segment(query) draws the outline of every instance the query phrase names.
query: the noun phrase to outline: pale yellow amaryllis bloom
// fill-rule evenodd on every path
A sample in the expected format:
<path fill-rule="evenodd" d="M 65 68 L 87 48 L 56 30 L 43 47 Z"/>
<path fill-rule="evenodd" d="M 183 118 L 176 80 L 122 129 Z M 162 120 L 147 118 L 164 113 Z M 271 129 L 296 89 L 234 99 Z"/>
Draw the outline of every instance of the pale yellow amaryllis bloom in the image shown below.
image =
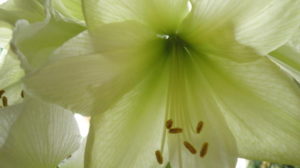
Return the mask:
<path fill-rule="evenodd" d="M 226 0 L 84 0 L 82 5 L 88 29 L 66 43 L 52 54 L 51 61 L 26 77 L 27 91 L 31 91 L 47 100 L 57 103 L 76 112 L 92 116 L 90 132 L 85 152 L 85 168 L 149 168 L 164 167 L 169 161 L 173 168 L 233 168 L 238 156 L 254 159 L 266 160 L 299 165 L 300 133 L 300 92 L 298 84 L 268 58 L 266 54 L 284 44 L 299 27 L 300 11 L 300 2 L 293 0 L 286 1 L 276 0 L 250 1 Z"/>

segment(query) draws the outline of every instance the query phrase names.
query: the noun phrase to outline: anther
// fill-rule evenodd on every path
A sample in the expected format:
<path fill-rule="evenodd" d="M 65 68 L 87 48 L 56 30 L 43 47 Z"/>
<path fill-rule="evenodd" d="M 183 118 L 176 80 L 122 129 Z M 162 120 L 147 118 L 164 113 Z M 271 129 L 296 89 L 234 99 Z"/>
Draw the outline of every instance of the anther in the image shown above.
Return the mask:
<path fill-rule="evenodd" d="M 183 129 L 181 128 L 171 128 L 170 130 L 169 128 L 169 133 L 173 134 L 182 133 L 183 131 Z"/>
<path fill-rule="evenodd" d="M 173 124 L 173 122 L 170 118 L 170 120 L 166 121 L 166 127 L 167 129 L 171 129 Z"/>
<path fill-rule="evenodd" d="M 7 97 L 3 96 L 2 99 L 3 106 L 5 107 L 9 104 L 8 103 Z"/>
<path fill-rule="evenodd" d="M 4 90 L 0 90 L 0 99 L 5 92 Z"/>
<path fill-rule="evenodd" d="M 155 152 L 156 158 L 158 163 L 161 164 L 163 164 L 163 157 L 160 151 L 158 150 L 156 151 Z"/>
<path fill-rule="evenodd" d="M 208 144 L 206 141 L 202 146 L 200 153 L 200 157 L 202 157 L 202 158 L 207 154 L 208 150 Z"/>
<path fill-rule="evenodd" d="M 196 128 L 196 132 L 199 134 L 200 133 L 202 129 L 204 124 L 203 121 L 200 121 L 197 126 Z"/>
<path fill-rule="evenodd" d="M 21 97 L 24 98 L 25 94 L 24 96 L 24 91 L 22 89 L 21 93 Z"/>
<path fill-rule="evenodd" d="M 192 154 L 196 154 L 198 152 L 196 150 L 189 142 L 185 141 L 184 140 L 184 145 Z"/>

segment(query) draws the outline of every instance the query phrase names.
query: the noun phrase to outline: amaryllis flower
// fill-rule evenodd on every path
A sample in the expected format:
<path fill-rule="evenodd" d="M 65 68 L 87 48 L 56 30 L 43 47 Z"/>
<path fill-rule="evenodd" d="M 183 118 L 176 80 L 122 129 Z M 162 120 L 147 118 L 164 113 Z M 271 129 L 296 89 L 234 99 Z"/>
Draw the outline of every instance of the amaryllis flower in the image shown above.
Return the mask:
<path fill-rule="evenodd" d="M 270 59 L 269 53 L 286 43 L 299 27 L 300 13 L 300 2 L 292 0 L 287 1 L 277 0 L 250 1 L 228 0 L 82 0 L 82 5 L 85 21 L 76 23 L 87 23 L 87 29 L 63 44 L 63 40 L 56 36 L 58 43 L 50 37 L 54 32 L 35 30 L 38 25 L 30 24 L 23 21 L 18 22 L 13 43 L 15 50 L 21 57 L 23 67 L 28 71 L 25 80 L 26 92 L 30 93 L 79 113 L 91 116 L 91 125 L 85 152 L 85 168 L 91 168 L 146 168 L 163 167 L 170 163 L 173 168 L 192 168 L 196 167 L 217 168 L 233 168 L 237 157 L 265 160 L 299 165 L 300 133 L 300 92 L 298 84 L 288 73 Z M 35 39 L 42 39 L 47 37 L 56 46 L 47 51 L 47 42 L 41 46 Z M 74 27 L 69 25 L 56 29 L 60 33 L 66 33 Z M 45 26 L 54 26 L 49 21 Z"/>

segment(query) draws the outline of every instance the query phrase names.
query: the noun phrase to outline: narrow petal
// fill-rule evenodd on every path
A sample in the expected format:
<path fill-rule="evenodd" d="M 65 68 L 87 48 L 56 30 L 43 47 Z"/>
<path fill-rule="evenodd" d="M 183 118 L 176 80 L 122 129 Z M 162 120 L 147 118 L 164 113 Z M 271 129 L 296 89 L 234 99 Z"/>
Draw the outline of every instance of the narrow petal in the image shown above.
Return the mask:
<path fill-rule="evenodd" d="M 237 34 L 237 39 L 243 43 L 254 48 L 262 54 L 267 54 L 287 42 L 288 40 L 294 33 L 298 28 L 300 24 L 300 1 L 288 0 L 284 1 L 278 0 L 268 0 L 266 1 L 255 1 L 243 12 L 239 16 L 236 22 L 237 28 L 236 32 Z"/>
<path fill-rule="evenodd" d="M 79 145 L 79 140 L 81 139 L 76 122 L 71 112 L 64 110 L 58 106 L 46 104 L 35 99 L 31 99 L 27 98 L 24 103 L 11 107 L 5 108 L 0 111 L 1 115 L 11 114 L 12 116 L 5 117 L 0 119 L 6 121 L 1 123 L 1 128 L 6 128 L 0 131 L 5 131 L 5 141 L 0 149 L 0 166 L 8 168 L 53 168 L 62 160 L 75 151 Z"/>
<path fill-rule="evenodd" d="M 300 128 L 299 124 L 300 114 L 300 95 L 299 88 L 295 82 L 290 78 L 277 66 L 265 57 L 257 56 L 258 60 L 245 63 L 239 63 L 214 56 L 210 56 L 209 60 L 202 64 L 203 68 L 210 83 L 215 92 L 221 106 L 230 128 L 236 139 L 240 156 L 250 159 L 265 160 L 295 165 L 299 164 L 299 160 L 300 136 Z"/>
<path fill-rule="evenodd" d="M 163 0 L 165 1 L 157 0 L 100 0 L 85 0 L 84 3 L 84 10 L 88 26 L 92 30 L 94 30 L 101 26 L 104 23 L 109 23 L 126 21 L 133 20 L 148 24 L 152 27 L 162 32 L 171 30 L 175 28 L 180 22 L 182 18 L 186 15 L 188 8 L 187 4 L 188 0 Z"/>
<path fill-rule="evenodd" d="M 66 41 L 79 33 L 85 29 L 81 26 L 73 23 L 66 22 L 58 16 L 52 16 L 51 18 L 47 18 L 42 22 L 38 22 L 33 24 L 29 24 L 29 23 L 23 20 L 19 21 L 14 32 L 13 44 L 15 48 L 15 52 L 17 52 L 20 57 L 22 61 L 22 66 L 28 71 L 34 70 L 47 62 L 52 52 Z"/>

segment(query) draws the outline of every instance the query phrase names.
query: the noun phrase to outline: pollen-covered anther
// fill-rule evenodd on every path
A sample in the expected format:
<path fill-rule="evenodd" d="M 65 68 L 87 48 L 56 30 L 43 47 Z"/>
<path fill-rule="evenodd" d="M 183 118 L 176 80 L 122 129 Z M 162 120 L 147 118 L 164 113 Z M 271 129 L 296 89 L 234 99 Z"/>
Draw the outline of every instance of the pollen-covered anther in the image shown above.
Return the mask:
<path fill-rule="evenodd" d="M 25 95 L 23 89 L 21 92 L 21 96 L 23 99 Z"/>
<path fill-rule="evenodd" d="M 161 150 L 159 150 L 155 151 L 155 153 L 156 159 L 159 164 L 163 164 L 163 157 L 160 151 Z"/>
<path fill-rule="evenodd" d="M 205 144 L 204 142 L 200 151 L 200 156 L 201 158 L 205 157 L 208 151 L 208 144 L 206 141 Z"/>
<path fill-rule="evenodd" d="M 198 122 L 196 129 L 196 132 L 199 134 L 200 133 L 202 129 L 204 124 L 203 121 L 199 121 L 201 122 Z"/>
<path fill-rule="evenodd" d="M 186 141 L 184 141 L 184 145 L 192 154 L 196 154 L 197 152 L 195 148 L 194 149 L 193 145 Z"/>
<path fill-rule="evenodd" d="M 5 90 L 0 90 L 0 99 L 5 92 Z"/>
<path fill-rule="evenodd" d="M 181 128 L 171 128 L 170 130 L 169 128 L 169 133 L 174 134 L 182 133 L 183 131 L 183 129 Z"/>
<path fill-rule="evenodd" d="M 8 106 L 8 101 L 7 97 L 3 96 L 2 98 L 2 102 L 4 107 Z"/>
<path fill-rule="evenodd" d="M 173 120 L 169 119 L 171 120 L 167 120 L 166 123 L 166 127 L 167 129 L 171 129 L 173 125 Z"/>

